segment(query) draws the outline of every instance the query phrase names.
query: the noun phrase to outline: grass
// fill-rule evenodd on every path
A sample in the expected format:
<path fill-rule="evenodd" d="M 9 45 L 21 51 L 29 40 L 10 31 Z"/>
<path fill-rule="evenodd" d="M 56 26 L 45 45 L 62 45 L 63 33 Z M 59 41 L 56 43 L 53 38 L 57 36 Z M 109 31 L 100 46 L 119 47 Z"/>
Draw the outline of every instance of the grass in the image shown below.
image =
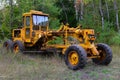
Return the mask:
<path fill-rule="evenodd" d="M 10 52 L 5 51 L 2 47 L 0 50 L 0 80 L 119 80 L 120 76 L 120 57 L 120 47 L 116 46 L 112 46 L 113 54 L 113 59 L 111 63 L 107 66 L 102 66 L 96 65 L 90 60 L 88 60 L 88 63 L 84 69 L 81 69 L 77 71 L 75 71 L 68 69 L 64 62 L 64 59 L 62 59 L 56 55 L 50 57 L 46 56 L 48 57 L 38 54 L 21 54 L 21 53 L 16 55 Z"/>

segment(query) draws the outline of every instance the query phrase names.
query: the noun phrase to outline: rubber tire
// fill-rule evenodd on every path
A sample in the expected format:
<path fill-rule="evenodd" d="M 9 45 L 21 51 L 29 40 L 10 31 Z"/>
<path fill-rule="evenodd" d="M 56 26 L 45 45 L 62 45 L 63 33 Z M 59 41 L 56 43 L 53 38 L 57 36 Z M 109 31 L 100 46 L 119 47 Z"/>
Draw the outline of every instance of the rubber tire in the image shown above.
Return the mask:
<path fill-rule="evenodd" d="M 112 60 L 112 51 L 110 47 L 106 44 L 102 43 L 98 43 L 100 44 L 97 44 L 97 49 L 98 51 L 101 50 L 105 51 L 105 55 L 106 55 L 104 59 L 102 61 L 97 58 L 93 58 L 92 60 L 95 64 L 102 65 L 106 65 L 110 64 L 110 63 Z"/>
<path fill-rule="evenodd" d="M 5 41 L 3 44 L 3 48 L 6 48 L 6 50 L 11 50 L 13 44 L 12 40 L 8 39 L 10 40 Z M 8 43 L 8 49 L 6 46 Z"/>
<path fill-rule="evenodd" d="M 73 70 L 77 70 L 81 68 L 81 69 L 84 68 L 87 62 L 87 56 L 86 51 L 80 46 L 76 45 L 72 45 L 70 46 L 69 46 L 65 52 L 65 57 L 64 55 L 65 61 L 65 62 L 68 67 L 69 68 Z M 79 57 L 79 61 L 77 65 L 71 65 L 71 64 L 68 59 L 68 56 L 71 51 L 76 51 Z"/>
<path fill-rule="evenodd" d="M 15 45 L 18 45 L 19 48 L 19 52 L 22 53 L 24 53 L 22 52 L 26 49 L 25 48 L 22 42 L 18 40 L 14 42 L 12 48 L 12 52 L 14 52 L 14 49 Z"/>

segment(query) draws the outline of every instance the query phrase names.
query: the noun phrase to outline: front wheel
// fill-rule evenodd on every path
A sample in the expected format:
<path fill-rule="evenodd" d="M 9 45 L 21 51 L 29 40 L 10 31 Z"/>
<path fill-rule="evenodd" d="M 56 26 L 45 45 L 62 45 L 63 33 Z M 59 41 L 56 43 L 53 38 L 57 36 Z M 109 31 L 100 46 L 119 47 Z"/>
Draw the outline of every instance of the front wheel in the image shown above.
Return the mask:
<path fill-rule="evenodd" d="M 75 70 L 85 67 L 86 63 L 87 57 L 85 50 L 80 46 L 76 45 L 71 45 L 73 46 L 68 47 L 65 53 L 65 62 L 68 67 L 73 70 Z"/>
<path fill-rule="evenodd" d="M 110 47 L 106 44 L 102 43 L 98 43 L 100 44 L 97 44 L 97 49 L 99 53 L 99 56 L 101 57 L 97 58 L 93 58 L 92 60 L 95 64 L 102 65 L 108 65 L 112 60 L 112 51 Z"/>

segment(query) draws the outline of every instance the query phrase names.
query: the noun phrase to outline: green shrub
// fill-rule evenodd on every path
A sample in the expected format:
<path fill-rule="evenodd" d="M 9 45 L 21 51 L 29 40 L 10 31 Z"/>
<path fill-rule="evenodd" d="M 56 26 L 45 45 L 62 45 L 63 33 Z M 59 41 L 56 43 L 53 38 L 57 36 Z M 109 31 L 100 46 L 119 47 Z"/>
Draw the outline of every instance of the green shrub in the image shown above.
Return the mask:
<path fill-rule="evenodd" d="M 119 33 L 115 33 L 117 34 L 112 38 L 110 38 L 110 41 L 112 45 L 120 45 L 120 34 Z"/>
<path fill-rule="evenodd" d="M 48 44 L 63 44 L 63 38 L 61 37 L 56 37 L 55 39 L 48 42 Z"/>
<path fill-rule="evenodd" d="M 101 43 L 112 44 L 111 39 L 113 39 L 113 37 L 114 37 L 116 33 L 113 29 L 109 29 L 109 30 L 100 31 L 98 36 L 97 37 L 97 42 Z"/>
<path fill-rule="evenodd" d="M 84 23 L 84 21 L 83 22 L 81 21 L 81 24 L 83 24 L 83 27 L 84 29 L 94 29 L 95 30 L 96 40 L 97 43 L 106 43 L 106 44 L 110 44 L 110 45 L 115 43 L 116 44 L 117 42 L 120 43 L 120 41 L 117 41 L 117 39 L 120 40 L 120 39 L 118 39 L 119 36 L 116 35 L 117 34 L 117 32 L 115 32 L 114 28 L 113 28 L 113 23 L 109 23 L 109 22 L 105 21 L 105 23 L 104 23 L 104 28 L 103 29 L 101 25 L 99 25 L 99 23 L 96 24 L 94 24 L 94 22 L 91 22 L 92 20 L 91 20 L 93 18 L 89 17 L 87 23 Z M 116 38 L 118 38 L 116 39 Z M 91 23 L 91 24 L 90 23 Z M 100 23 L 101 24 L 101 23 Z M 116 37 L 115 37 L 116 36 Z"/>

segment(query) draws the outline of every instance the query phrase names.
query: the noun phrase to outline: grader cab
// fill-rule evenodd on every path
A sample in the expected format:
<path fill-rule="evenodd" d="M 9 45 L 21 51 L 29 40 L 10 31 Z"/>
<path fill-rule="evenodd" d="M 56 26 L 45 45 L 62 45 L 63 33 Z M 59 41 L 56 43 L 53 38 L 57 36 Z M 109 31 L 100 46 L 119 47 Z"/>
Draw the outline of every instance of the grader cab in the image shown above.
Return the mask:
<path fill-rule="evenodd" d="M 19 40 L 23 43 L 25 43 L 30 46 L 33 46 L 40 37 L 42 34 L 42 32 L 47 31 L 48 31 L 48 14 L 45 14 L 41 12 L 32 10 L 28 13 L 24 13 L 23 16 L 23 24 L 22 29 L 14 29 L 12 33 L 12 37 L 13 41 Z"/>
<path fill-rule="evenodd" d="M 96 38 L 95 35 L 94 30 L 92 29 L 81 29 L 81 27 L 79 26 L 75 28 L 70 28 L 68 24 L 64 25 L 61 25 L 61 26 L 58 30 L 54 31 L 48 29 L 49 23 L 49 19 L 48 21 L 49 15 L 42 12 L 38 11 L 31 10 L 30 12 L 26 13 L 23 14 L 23 25 L 22 27 L 17 29 L 13 29 L 12 34 L 12 40 L 8 40 L 4 42 L 3 46 L 8 50 L 12 50 L 14 53 L 23 52 L 40 52 L 49 51 L 49 50 L 54 52 L 57 54 L 58 52 L 64 55 L 65 62 L 68 67 L 73 70 L 76 70 L 82 68 L 86 65 L 87 61 L 87 57 L 88 58 L 92 59 L 93 62 L 100 65 L 108 65 L 112 60 L 112 51 L 108 45 L 103 43 L 96 44 L 94 43 Z M 49 44 L 49 42 L 57 38 L 58 37 L 62 38 L 62 44 Z M 71 42 L 67 39 L 70 38 L 72 38 L 75 39 Z M 49 55 L 49 52 L 48 53 Z"/>

